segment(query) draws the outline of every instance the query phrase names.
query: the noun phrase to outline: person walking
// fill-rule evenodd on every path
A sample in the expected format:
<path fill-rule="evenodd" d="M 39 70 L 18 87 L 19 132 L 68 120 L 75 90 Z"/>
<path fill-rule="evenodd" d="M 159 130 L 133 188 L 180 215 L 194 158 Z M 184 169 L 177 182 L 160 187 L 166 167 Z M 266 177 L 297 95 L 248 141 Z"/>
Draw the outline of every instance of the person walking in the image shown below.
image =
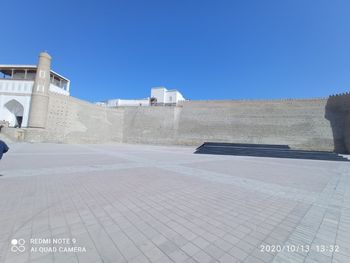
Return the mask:
<path fill-rule="evenodd" d="M 0 159 L 2 159 L 3 154 L 7 152 L 9 149 L 9 148 L 5 142 L 4 141 L 0 140 Z"/>

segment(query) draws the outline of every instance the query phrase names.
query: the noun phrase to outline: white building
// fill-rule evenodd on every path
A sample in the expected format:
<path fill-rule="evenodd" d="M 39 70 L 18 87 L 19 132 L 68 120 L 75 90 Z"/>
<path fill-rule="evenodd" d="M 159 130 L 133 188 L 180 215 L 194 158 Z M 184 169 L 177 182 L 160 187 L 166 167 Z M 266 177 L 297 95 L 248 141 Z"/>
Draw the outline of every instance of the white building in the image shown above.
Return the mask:
<path fill-rule="evenodd" d="M 168 90 L 164 87 L 157 87 L 151 89 L 151 98 L 139 99 L 130 100 L 118 99 L 112 99 L 101 102 L 97 102 L 96 104 L 101 106 L 110 107 L 133 106 L 141 106 L 160 105 L 176 105 L 178 102 L 186 100 L 185 99 L 179 91 L 175 90 Z"/>
<path fill-rule="evenodd" d="M 33 88 L 37 71 L 37 65 L 0 65 L 0 121 L 4 121 L 8 122 L 10 127 L 28 127 L 28 122 Z M 49 91 L 68 96 L 71 94 L 69 92 L 70 80 L 51 70 L 50 73 L 50 78 Z"/>
<path fill-rule="evenodd" d="M 186 100 L 185 99 L 180 92 L 174 89 L 170 90 L 168 90 L 164 87 L 157 87 L 151 89 L 151 98 L 155 98 L 156 100 L 156 104 L 159 105 L 176 105 L 178 102 L 182 101 Z"/>
<path fill-rule="evenodd" d="M 102 102 L 98 102 L 95 104 L 108 107 L 112 107 L 129 106 L 148 106 L 150 105 L 150 101 L 148 97 L 144 99 L 125 100 L 121 99 L 112 99 Z"/>

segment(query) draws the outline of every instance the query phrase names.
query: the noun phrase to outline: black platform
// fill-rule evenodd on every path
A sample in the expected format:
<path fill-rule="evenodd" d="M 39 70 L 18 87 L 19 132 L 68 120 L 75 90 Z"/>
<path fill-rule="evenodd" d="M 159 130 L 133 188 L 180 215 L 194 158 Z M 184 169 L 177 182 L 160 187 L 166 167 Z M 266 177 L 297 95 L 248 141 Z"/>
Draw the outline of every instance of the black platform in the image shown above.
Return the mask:
<path fill-rule="evenodd" d="M 339 154 L 333 152 L 321 151 L 316 151 L 296 150 L 292 149 L 287 145 L 254 144 L 228 143 L 224 143 L 206 142 L 196 149 L 195 154 L 207 154 L 226 155 L 245 156 L 264 157 L 281 158 L 304 159 L 318 160 L 335 161 L 350 161 Z"/>

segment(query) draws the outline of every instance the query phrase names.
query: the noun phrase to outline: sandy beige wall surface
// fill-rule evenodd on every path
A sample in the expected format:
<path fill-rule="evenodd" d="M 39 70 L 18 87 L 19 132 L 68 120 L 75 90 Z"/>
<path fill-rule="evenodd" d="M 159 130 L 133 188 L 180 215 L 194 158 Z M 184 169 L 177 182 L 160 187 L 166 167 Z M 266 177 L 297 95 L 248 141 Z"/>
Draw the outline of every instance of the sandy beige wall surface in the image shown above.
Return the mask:
<path fill-rule="evenodd" d="M 327 99 L 294 100 L 248 101 L 231 100 L 227 101 L 187 101 L 175 107 L 160 106 L 148 107 L 127 107 L 110 109 L 99 106 L 75 98 L 51 93 L 50 95 L 49 108 L 46 131 L 39 131 L 34 129 L 26 131 L 26 140 L 39 141 L 51 141 L 69 143 L 121 142 L 130 143 L 195 145 L 199 145 L 206 141 L 281 144 L 286 144 L 296 148 L 345 152 L 350 150 L 350 109 L 349 105 L 350 95 L 333 96 Z"/>
<path fill-rule="evenodd" d="M 123 110 L 118 110 L 101 107 L 85 101 L 77 99 L 73 97 L 69 97 L 57 94 L 51 93 L 50 96 L 47 123 L 45 131 L 41 131 L 37 129 L 28 129 L 26 139 L 28 140 L 37 141 L 39 140 L 52 142 L 75 143 L 82 143 L 117 142 L 122 142 L 123 130 Z"/>
<path fill-rule="evenodd" d="M 330 123 L 325 117 L 325 108 L 328 100 L 287 100 L 283 101 L 194 101 L 184 102 L 181 106 L 171 108 L 161 107 L 125 109 L 124 120 L 124 142 L 135 143 L 133 142 L 192 145 L 198 145 L 206 141 L 283 144 L 287 144 L 297 148 L 328 150 L 333 150 L 333 135 Z"/>

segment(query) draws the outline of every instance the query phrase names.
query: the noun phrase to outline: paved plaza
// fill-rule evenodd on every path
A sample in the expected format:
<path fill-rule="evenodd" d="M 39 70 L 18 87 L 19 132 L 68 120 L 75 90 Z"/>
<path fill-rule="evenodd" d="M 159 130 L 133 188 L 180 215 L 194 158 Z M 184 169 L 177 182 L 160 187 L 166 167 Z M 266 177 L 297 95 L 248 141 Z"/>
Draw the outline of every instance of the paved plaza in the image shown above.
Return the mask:
<path fill-rule="evenodd" d="M 326 262 L 350 262 L 350 163 L 342 162 L 245 157 L 194 154 L 194 147 L 158 146 L 115 144 L 82 145 L 11 143 L 10 150 L 0 162 L 0 247 L 0 262 L 92 262 L 160 262 L 220 262 L 224 263 L 239 262 L 303 262 L 307 263 Z"/>

